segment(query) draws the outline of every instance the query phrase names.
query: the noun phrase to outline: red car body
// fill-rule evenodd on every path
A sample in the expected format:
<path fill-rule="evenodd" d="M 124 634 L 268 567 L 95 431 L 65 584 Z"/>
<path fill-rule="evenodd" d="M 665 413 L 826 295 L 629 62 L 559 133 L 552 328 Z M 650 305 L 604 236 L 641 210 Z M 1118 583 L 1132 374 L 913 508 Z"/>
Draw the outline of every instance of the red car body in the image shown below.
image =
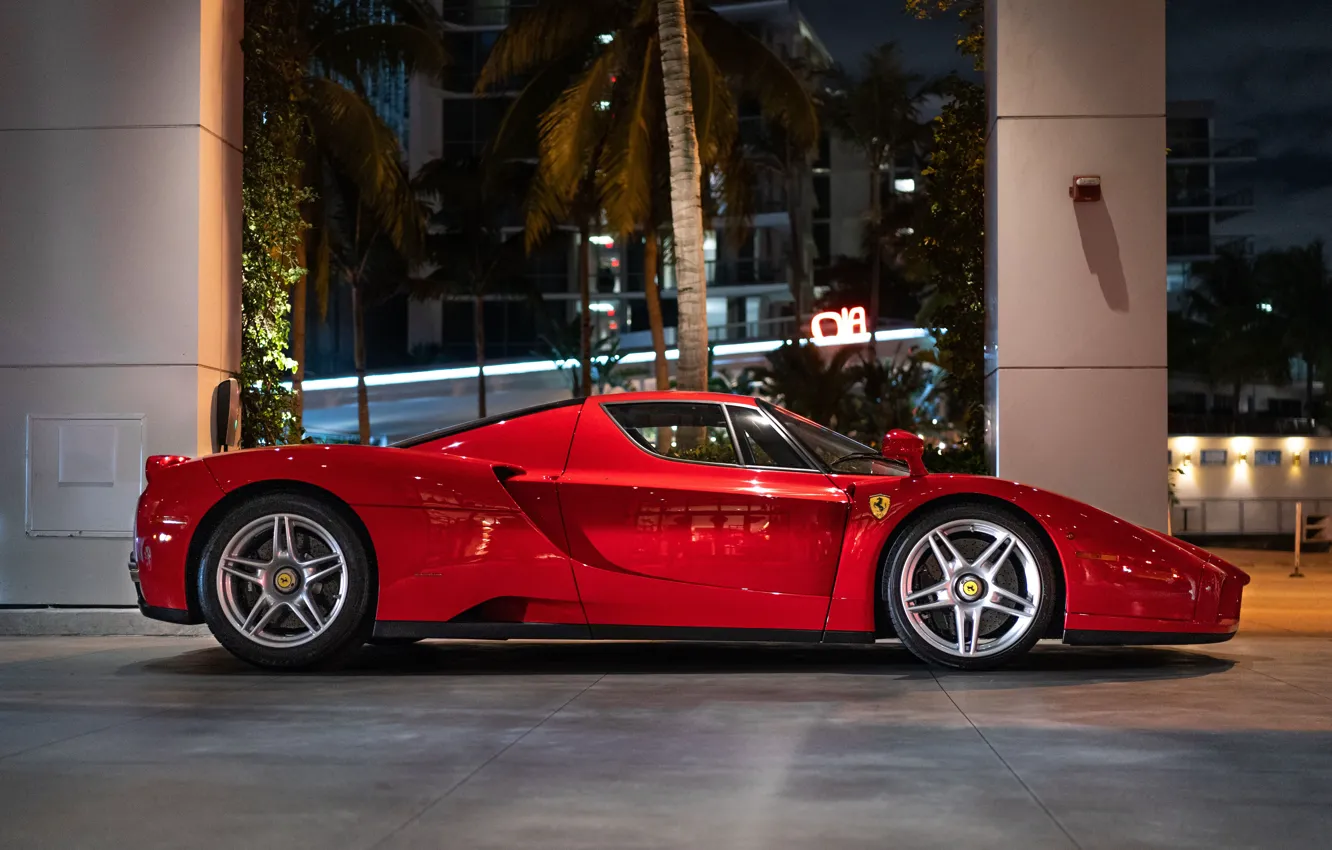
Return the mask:
<path fill-rule="evenodd" d="M 220 516 L 247 496 L 275 490 L 295 490 L 323 497 L 343 509 L 363 536 L 377 575 L 375 637 L 724 638 L 864 643 L 892 633 L 879 601 L 880 568 L 895 533 L 916 512 L 954 500 L 987 501 L 1018 510 L 1034 520 L 1056 560 L 1062 611 L 1048 636 L 1082 644 L 1189 643 L 1222 641 L 1237 631 L 1245 573 L 1211 554 L 1057 494 L 996 478 L 952 474 L 845 475 L 680 461 L 646 452 L 617 425 L 605 407 L 626 401 L 681 400 L 755 406 L 751 397 L 699 393 L 634 393 L 563 403 L 442 431 L 406 447 L 299 445 L 220 454 L 190 461 L 154 458 L 137 513 L 133 556 L 142 611 L 150 617 L 181 623 L 202 623 L 196 578 L 203 544 Z M 892 500 L 885 516 L 876 519 L 869 500 L 882 493 Z"/>

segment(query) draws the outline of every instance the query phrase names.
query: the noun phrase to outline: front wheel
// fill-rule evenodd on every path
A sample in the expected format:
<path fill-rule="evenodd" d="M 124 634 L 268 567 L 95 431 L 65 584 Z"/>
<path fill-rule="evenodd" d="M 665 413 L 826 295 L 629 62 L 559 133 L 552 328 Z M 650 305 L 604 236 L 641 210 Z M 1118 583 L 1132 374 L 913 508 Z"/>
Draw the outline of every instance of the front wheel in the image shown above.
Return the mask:
<path fill-rule="evenodd" d="M 880 596 L 899 638 L 912 653 L 930 663 L 962 669 L 991 669 L 1027 652 L 1046 631 L 1056 600 L 1054 567 L 1046 550 L 1030 525 L 1010 512 L 979 504 L 959 504 L 928 512 L 911 523 L 887 554 Z"/>
<path fill-rule="evenodd" d="M 220 644 L 238 657 L 260 667 L 294 669 L 333 664 L 363 644 L 371 624 L 368 608 L 372 595 L 370 560 L 358 535 L 340 514 L 319 500 L 297 494 L 267 494 L 240 505 L 221 521 L 204 548 L 199 578 L 199 594 L 206 623 Z"/>

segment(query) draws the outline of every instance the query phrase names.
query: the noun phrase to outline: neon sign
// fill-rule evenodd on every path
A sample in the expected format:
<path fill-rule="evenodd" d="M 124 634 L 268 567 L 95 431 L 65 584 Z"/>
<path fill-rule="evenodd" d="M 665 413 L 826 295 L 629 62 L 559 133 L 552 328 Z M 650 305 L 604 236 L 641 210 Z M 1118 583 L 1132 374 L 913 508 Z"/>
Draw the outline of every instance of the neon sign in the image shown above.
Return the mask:
<path fill-rule="evenodd" d="M 840 313 L 830 311 L 817 314 L 812 318 L 810 328 L 812 338 L 816 341 L 860 335 L 868 333 L 865 307 L 841 308 Z M 824 332 L 824 322 L 833 322 L 835 326 L 835 332 L 831 335 Z"/>

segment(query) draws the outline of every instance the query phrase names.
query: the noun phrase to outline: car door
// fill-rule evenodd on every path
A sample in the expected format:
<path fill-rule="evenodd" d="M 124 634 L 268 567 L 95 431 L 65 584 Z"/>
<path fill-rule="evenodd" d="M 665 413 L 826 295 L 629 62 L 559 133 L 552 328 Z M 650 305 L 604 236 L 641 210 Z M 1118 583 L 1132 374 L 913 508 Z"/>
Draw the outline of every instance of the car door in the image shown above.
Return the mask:
<path fill-rule="evenodd" d="M 569 461 L 558 490 L 580 595 L 591 624 L 786 630 L 822 630 L 833 583 L 847 515 L 848 496 L 822 473 L 754 406 L 683 400 L 608 401 L 588 402 L 574 436 Z"/>

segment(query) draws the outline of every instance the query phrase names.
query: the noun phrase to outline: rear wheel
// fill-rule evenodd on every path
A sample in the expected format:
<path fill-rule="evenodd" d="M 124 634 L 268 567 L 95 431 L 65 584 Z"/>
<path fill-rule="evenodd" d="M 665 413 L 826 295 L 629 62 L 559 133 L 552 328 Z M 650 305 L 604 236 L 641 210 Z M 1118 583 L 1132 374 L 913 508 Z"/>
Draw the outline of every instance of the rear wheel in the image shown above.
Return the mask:
<path fill-rule="evenodd" d="M 997 667 L 1027 652 L 1045 632 L 1057 597 L 1053 563 L 1033 528 L 1025 521 L 1007 511 L 981 504 L 958 504 L 931 511 L 916 519 L 888 552 L 880 595 L 899 638 L 915 655 L 931 663 L 962 669 L 986 669 Z"/>
<path fill-rule="evenodd" d="M 199 594 L 206 622 L 219 642 L 236 656 L 261 667 L 291 669 L 334 664 L 365 642 L 370 625 L 371 573 L 368 556 L 357 534 L 340 514 L 318 500 L 299 494 L 269 494 L 245 503 L 233 510 L 217 527 L 205 547 L 199 578 Z"/>

